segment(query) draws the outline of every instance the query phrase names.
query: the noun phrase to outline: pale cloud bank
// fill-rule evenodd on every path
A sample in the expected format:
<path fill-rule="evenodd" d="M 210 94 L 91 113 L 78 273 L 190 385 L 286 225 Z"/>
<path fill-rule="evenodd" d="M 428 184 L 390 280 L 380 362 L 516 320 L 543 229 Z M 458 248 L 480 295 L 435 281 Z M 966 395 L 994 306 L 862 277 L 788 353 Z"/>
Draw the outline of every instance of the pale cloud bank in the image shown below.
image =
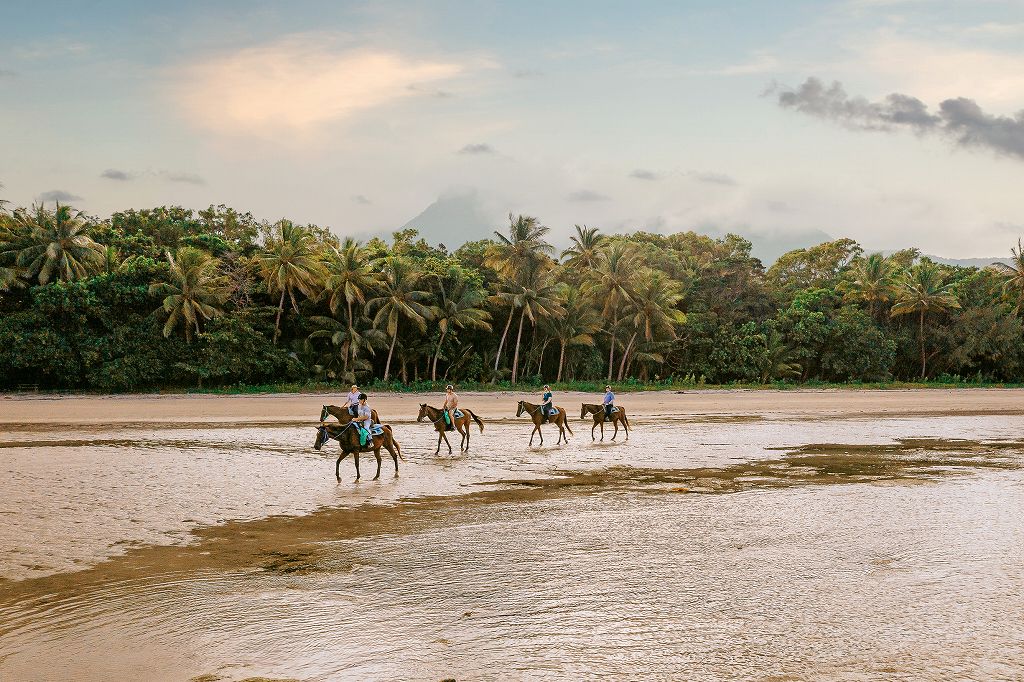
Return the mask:
<path fill-rule="evenodd" d="M 277 41 L 214 57 L 183 67 L 176 92 L 187 116 L 195 125 L 220 133 L 236 135 L 271 135 L 284 132 L 307 132 L 321 124 L 345 119 L 354 113 L 418 94 L 426 84 L 454 77 L 465 69 L 455 62 L 417 58 L 383 50 L 343 47 L 334 35 L 318 34 L 293 34 Z"/>

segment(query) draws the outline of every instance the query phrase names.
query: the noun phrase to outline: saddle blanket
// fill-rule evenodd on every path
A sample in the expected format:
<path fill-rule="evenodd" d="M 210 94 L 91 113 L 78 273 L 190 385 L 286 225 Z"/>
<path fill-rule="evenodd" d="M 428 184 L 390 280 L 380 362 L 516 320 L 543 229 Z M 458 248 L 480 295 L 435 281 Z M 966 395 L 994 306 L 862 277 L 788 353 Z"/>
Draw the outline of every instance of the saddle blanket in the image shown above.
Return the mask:
<path fill-rule="evenodd" d="M 371 428 L 370 432 L 372 436 L 378 436 L 383 435 L 384 431 L 382 425 L 374 423 Z"/>
<path fill-rule="evenodd" d="M 461 418 L 465 415 L 464 414 L 460 409 L 456 408 L 452 413 L 455 419 Z"/>

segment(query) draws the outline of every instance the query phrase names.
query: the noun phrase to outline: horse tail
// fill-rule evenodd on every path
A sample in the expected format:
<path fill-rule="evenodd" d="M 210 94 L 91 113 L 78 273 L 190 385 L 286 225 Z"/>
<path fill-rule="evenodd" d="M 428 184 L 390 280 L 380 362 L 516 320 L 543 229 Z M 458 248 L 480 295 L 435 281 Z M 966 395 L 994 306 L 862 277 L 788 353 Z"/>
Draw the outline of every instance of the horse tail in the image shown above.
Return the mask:
<path fill-rule="evenodd" d="M 620 408 L 621 414 L 621 416 L 626 426 L 629 427 L 629 424 L 625 409 Z"/>
<path fill-rule="evenodd" d="M 387 433 L 391 441 L 394 446 L 398 456 L 402 461 L 406 461 L 402 454 L 399 442 L 394 437 L 392 427 L 389 425 L 382 425 L 382 427 Z"/>
<path fill-rule="evenodd" d="M 572 436 L 574 433 L 571 428 L 568 418 L 566 410 L 560 407 L 563 418 L 563 422 L 566 428 Z"/>
<path fill-rule="evenodd" d="M 467 409 L 466 411 L 470 416 L 478 425 L 481 433 L 484 431 L 484 424 L 480 418 L 471 411 Z"/>

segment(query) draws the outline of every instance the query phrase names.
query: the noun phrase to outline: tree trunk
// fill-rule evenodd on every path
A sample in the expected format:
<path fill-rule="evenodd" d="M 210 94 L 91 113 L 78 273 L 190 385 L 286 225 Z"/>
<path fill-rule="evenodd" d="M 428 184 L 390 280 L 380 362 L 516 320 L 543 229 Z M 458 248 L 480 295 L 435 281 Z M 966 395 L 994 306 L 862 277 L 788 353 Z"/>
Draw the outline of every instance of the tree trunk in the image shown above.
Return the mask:
<path fill-rule="evenodd" d="M 284 307 L 285 295 L 285 291 L 282 289 L 275 325 L 275 331 L 273 340 L 273 344 L 276 345 L 280 331 L 280 323 Z"/>
<path fill-rule="evenodd" d="M 549 345 L 551 339 L 548 337 L 542 345 L 540 352 L 540 357 L 538 361 L 538 365 L 537 374 L 540 375 L 542 374 L 542 367 L 544 356 L 546 349 L 547 345 Z"/>
<path fill-rule="evenodd" d="M 500 357 L 502 352 L 515 310 L 514 305 L 510 310 L 510 314 L 504 329 L 499 345 L 496 356 L 494 369 L 496 373 L 500 363 Z"/>
<path fill-rule="evenodd" d="M 346 298 L 348 310 L 349 336 L 349 345 L 351 360 L 353 367 L 353 372 L 355 371 L 356 353 L 356 347 L 354 341 L 354 326 L 352 302 Z M 346 372 L 349 358 L 346 357 Z"/>
<path fill-rule="evenodd" d="M 610 383 L 612 379 L 614 364 L 614 354 L 616 338 L 615 333 L 615 328 L 617 325 L 617 311 L 614 317 L 613 316 L 611 336 L 608 371 L 608 375 L 607 379 Z"/>
<path fill-rule="evenodd" d="M 517 379 L 518 365 L 520 350 L 521 335 L 525 316 L 525 310 L 521 316 L 521 317 L 518 329 L 511 379 L 513 384 L 515 384 Z"/>
<path fill-rule="evenodd" d="M 384 379 L 385 383 L 389 378 L 390 366 L 393 354 L 394 349 L 396 344 L 398 331 L 397 326 L 394 334 L 392 342 L 391 342 L 385 368 Z"/>
<path fill-rule="evenodd" d="M 561 383 L 564 362 L 566 345 L 563 340 L 560 344 L 560 355 L 558 368 L 556 380 L 556 383 Z"/>
<path fill-rule="evenodd" d="M 620 365 L 618 376 L 618 381 L 622 381 L 625 373 L 626 365 L 629 354 L 637 337 L 638 332 L 634 332 L 623 354 Z"/>
<path fill-rule="evenodd" d="M 926 352 L 925 348 L 924 325 L 925 312 L 923 307 L 920 312 L 919 323 L 919 330 L 921 350 L 921 359 L 922 363 L 921 378 L 923 381 L 926 377 Z"/>
<path fill-rule="evenodd" d="M 436 381 L 436 377 L 437 365 L 440 352 L 443 341 L 446 335 L 446 331 L 442 331 L 442 333 L 439 339 L 433 361 L 431 373 L 431 381 Z"/>

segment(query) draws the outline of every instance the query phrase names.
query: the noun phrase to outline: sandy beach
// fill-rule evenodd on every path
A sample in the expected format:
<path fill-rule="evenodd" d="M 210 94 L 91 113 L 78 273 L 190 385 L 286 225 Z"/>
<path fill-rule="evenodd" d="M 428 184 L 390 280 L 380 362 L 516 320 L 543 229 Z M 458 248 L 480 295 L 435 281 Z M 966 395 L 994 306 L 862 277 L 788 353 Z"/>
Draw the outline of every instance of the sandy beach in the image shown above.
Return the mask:
<path fill-rule="evenodd" d="M 618 393 L 618 402 L 635 418 L 661 415 L 790 418 L 951 415 L 1005 415 L 1024 414 L 1024 389 L 804 390 L 779 391 L 763 390 L 701 390 Z M 339 404 L 344 399 L 341 391 L 333 394 L 200 395 L 32 396 L 0 395 L 0 424 L 72 423 L 140 423 L 211 422 L 292 423 L 318 419 L 320 406 L 325 402 Z M 387 393 L 371 395 L 371 403 L 387 420 L 399 422 L 414 419 L 419 403 L 441 404 L 441 394 Z M 538 398 L 528 394 L 507 392 L 461 393 L 462 403 L 488 419 L 514 418 L 517 400 Z M 600 402 L 599 394 L 557 393 L 555 402 L 573 415 L 581 402 Z"/>

